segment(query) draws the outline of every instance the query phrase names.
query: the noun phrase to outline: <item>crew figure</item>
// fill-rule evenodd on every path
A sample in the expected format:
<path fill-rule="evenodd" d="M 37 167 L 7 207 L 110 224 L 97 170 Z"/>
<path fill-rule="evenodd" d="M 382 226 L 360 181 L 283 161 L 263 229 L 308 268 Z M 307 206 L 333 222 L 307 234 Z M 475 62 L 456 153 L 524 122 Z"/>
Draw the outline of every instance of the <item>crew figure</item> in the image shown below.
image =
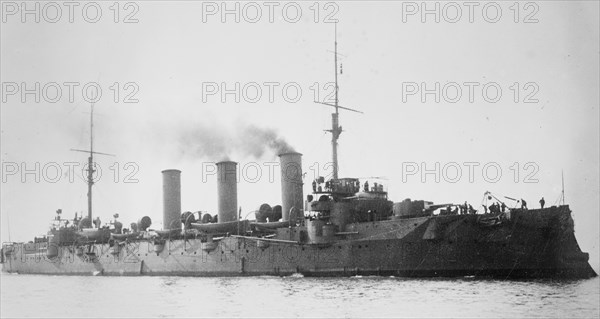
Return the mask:
<path fill-rule="evenodd" d="M 317 188 L 317 184 L 315 180 L 313 180 L 312 184 L 313 192 L 316 192 Z"/>
<path fill-rule="evenodd" d="M 523 199 L 521 199 L 521 209 L 527 209 L 527 204 L 525 200 Z"/>
<path fill-rule="evenodd" d="M 367 192 L 369 191 L 369 186 L 368 181 L 365 181 L 364 186 L 364 191 Z"/>
<path fill-rule="evenodd" d="M 502 202 L 501 207 L 501 212 L 504 213 L 506 209 L 506 206 L 504 202 Z"/>
<path fill-rule="evenodd" d="M 541 207 L 541 209 L 543 209 L 545 204 L 545 201 L 543 197 L 542 197 L 539 202 Z"/>
<path fill-rule="evenodd" d="M 468 212 L 471 214 L 476 214 L 476 211 L 470 203 L 468 206 Z"/>
<path fill-rule="evenodd" d="M 100 228 L 101 224 L 101 221 L 99 217 L 97 217 L 93 222 L 93 224 L 97 227 L 95 228 Z"/>

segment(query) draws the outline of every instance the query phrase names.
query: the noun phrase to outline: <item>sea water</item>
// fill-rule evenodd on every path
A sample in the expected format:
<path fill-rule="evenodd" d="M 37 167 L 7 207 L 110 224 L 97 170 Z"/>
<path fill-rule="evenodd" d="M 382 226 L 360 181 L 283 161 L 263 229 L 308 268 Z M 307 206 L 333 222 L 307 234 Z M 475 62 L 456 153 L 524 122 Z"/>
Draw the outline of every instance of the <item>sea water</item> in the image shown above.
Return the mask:
<path fill-rule="evenodd" d="M 385 277 L 305 278 L 301 276 L 281 277 L 262 276 L 258 277 L 210 278 L 188 277 L 102 277 L 24 275 L 1 273 L 1 317 L 16 317 L 106 318 L 113 317 L 307 317 L 327 318 L 348 317 L 461 317 L 520 318 L 524 317 L 585 318 L 598 318 L 600 314 L 600 282 L 598 277 L 585 280 L 502 280 L 471 277 L 457 278 L 425 279 Z"/>

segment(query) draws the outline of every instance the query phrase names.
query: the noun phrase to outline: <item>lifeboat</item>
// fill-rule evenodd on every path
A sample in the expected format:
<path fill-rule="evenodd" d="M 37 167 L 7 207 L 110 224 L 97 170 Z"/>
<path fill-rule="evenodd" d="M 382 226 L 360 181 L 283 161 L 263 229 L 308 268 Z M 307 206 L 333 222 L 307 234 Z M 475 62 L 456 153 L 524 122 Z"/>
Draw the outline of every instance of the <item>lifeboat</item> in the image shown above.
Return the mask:
<path fill-rule="evenodd" d="M 111 233 L 111 239 L 116 240 L 124 240 L 136 238 L 141 234 L 138 232 L 133 232 L 135 233 L 131 233 L 119 234 Z"/>
<path fill-rule="evenodd" d="M 81 237 L 85 238 L 89 240 L 99 241 L 108 240 L 111 236 L 110 230 L 106 229 L 101 229 L 90 228 L 86 229 L 82 229 L 82 230 L 77 232 L 76 234 Z"/>
<path fill-rule="evenodd" d="M 274 230 L 278 228 L 285 228 L 290 226 L 291 225 L 290 221 L 281 221 L 279 222 L 259 223 L 250 223 L 250 226 L 254 229 L 261 231 L 265 231 Z"/>
<path fill-rule="evenodd" d="M 207 224 L 191 223 L 191 227 L 201 232 L 209 234 L 226 233 L 234 234 L 238 234 L 245 233 L 249 228 L 250 223 L 246 220 L 242 221 L 235 221 L 219 223 L 211 223 Z"/>
<path fill-rule="evenodd" d="M 167 238 L 181 234 L 181 230 L 179 229 L 170 229 L 165 230 L 155 230 L 159 237 L 163 238 Z"/>

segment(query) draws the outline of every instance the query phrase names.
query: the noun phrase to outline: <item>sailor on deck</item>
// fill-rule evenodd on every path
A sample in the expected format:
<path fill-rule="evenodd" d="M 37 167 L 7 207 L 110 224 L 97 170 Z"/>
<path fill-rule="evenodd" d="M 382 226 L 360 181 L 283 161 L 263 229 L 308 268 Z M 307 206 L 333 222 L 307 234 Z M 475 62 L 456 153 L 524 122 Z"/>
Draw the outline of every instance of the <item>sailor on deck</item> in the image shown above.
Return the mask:
<path fill-rule="evenodd" d="M 476 214 L 477 211 L 475 210 L 471 204 L 468 205 L 468 210 L 469 214 Z"/>
<path fill-rule="evenodd" d="M 521 199 L 521 209 L 527 209 L 527 204 L 525 200 L 523 199 Z"/>
<path fill-rule="evenodd" d="M 468 205 L 466 201 L 465 201 L 464 205 L 461 205 L 460 208 L 460 213 L 461 215 L 466 214 L 467 214 L 468 210 Z"/>

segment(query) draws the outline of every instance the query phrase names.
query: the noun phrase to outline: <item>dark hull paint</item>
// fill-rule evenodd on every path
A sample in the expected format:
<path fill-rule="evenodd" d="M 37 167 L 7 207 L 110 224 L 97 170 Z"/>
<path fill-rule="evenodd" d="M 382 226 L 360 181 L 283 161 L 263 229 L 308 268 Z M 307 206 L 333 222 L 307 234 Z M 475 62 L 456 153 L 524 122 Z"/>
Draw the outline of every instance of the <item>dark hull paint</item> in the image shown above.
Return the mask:
<path fill-rule="evenodd" d="M 152 276 L 251 276 L 267 275 L 284 276 L 297 273 L 313 277 L 366 275 L 408 277 L 446 277 L 469 276 L 507 278 L 589 278 L 597 275 L 587 262 L 588 256 L 580 250 L 574 235 L 573 224 L 568 205 L 541 210 L 513 212 L 501 225 L 487 227 L 478 222 L 482 215 L 462 215 L 423 217 L 346 225 L 346 231 L 359 234 L 345 236 L 326 244 L 262 243 L 246 238 L 226 237 L 214 244 L 204 243 L 199 239 L 184 239 L 166 240 L 164 247 L 149 241 L 128 242 L 111 248 L 108 244 L 95 244 L 84 247 L 59 246 L 57 258 L 47 258 L 45 247 L 37 247 L 33 244 L 16 244 L 12 253 L 6 257 L 3 270 L 9 272 L 32 274 L 73 275 Z M 295 228 L 286 228 L 279 231 L 276 238 L 283 240 L 295 240 L 299 237 Z"/>

